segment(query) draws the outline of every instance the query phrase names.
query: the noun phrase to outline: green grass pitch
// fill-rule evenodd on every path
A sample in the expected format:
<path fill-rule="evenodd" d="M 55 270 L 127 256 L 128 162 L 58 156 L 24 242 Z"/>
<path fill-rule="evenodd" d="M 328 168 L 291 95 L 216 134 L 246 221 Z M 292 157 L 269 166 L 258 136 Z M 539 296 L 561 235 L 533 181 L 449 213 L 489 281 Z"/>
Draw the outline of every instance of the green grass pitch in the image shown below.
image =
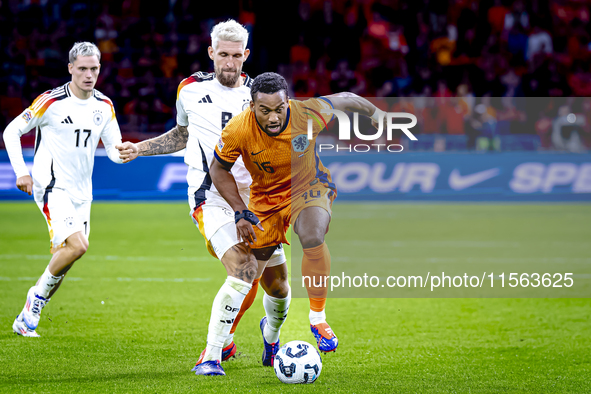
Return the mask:
<path fill-rule="evenodd" d="M 190 370 L 204 347 L 211 303 L 226 274 L 220 263 L 208 255 L 200 235 L 190 220 L 187 204 L 94 203 L 92 212 L 90 246 L 87 254 L 74 265 L 62 287 L 42 313 L 38 339 L 18 337 L 11 330 L 12 321 L 22 307 L 28 289 L 43 271 L 49 259 L 49 242 L 44 220 L 34 203 L 0 203 L 0 393 L 27 393 L 183 393 L 303 393 L 591 393 L 591 299 L 412 299 L 331 299 L 328 303 L 328 321 L 341 340 L 337 353 L 323 356 L 322 376 L 312 385 L 291 386 L 280 383 L 271 368 L 261 367 L 262 343 L 258 323 L 264 313 L 260 293 L 239 326 L 235 339 L 240 357 L 225 363 L 226 378 L 195 376 Z M 522 246 L 505 252 L 514 258 L 561 257 L 591 264 L 591 205 L 392 204 L 378 207 L 394 220 L 387 237 L 420 247 L 400 250 L 399 258 L 426 258 L 433 255 L 433 240 L 456 241 L 457 248 L 446 248 L 447 258 L 466 258 L 466 253 L 477 253 L 483 258 L 499 256 L 493 247 L 469 251 L 459 241 L 467 239 L 501 243 L 523 235 Z M 337 242 L 339 231 L 373 232 L 351 213 L 369 204 L 335 204 L 331 229 L 334 255 L 347 255 L 347 244 Z M 308 323 L 308 300 L 294 299 L 281 335 L 282 342 L 298 339 L 313 342 Z M 539 246 L 554 242 L 568 246 L 560 250 Z"/>

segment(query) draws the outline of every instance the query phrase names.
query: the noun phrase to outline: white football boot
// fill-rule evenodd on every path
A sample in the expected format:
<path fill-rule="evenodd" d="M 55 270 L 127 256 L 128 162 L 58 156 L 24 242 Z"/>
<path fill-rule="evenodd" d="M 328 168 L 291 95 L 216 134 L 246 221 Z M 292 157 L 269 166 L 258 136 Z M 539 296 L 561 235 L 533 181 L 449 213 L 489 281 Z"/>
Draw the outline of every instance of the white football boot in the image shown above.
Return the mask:
<path fill-rule="evenodd" d="M 21 315 L 27 327 L 31 330 L 35 330 L 39 323 L 41 312 L 44 307 L 49 300 L 41 296 L 36 292 L 37 288 L 36 286 L 32 286 L 28 291 L 26 303 Z"/>
<path fill-rule="evenodd" d="M 27 337 L 39 337 L 40 335 L 34 330 L 29 329 L 25 323 L 21 312 L 16 318 L 14 322 L 12 327 L 14 332 L 19 335 Z"/>

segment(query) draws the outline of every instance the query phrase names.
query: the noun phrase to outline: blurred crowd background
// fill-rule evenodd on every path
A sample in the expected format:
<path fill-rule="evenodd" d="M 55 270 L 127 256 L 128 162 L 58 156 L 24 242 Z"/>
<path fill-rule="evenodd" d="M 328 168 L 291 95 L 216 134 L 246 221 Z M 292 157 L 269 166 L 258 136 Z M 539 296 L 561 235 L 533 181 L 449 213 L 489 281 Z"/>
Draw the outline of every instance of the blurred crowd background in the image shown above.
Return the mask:
<path fill-rule="evenodd" d="M 251 33 L 249 44 L 252 53 L 243 70 L 253 77 L 264 71 L 277 71 L 287 78 L 294 97 L 313 97 L 347 90 L 366 97 L 395 98 L 381 101 L 387 111 L 405 110 L 416 114 L 420 124 L 412 131 L 421 136 L 411 147 L 415 150 L 553 150 L 581 152 L 591 149 L 591 80 L 591 0 L 352 0 L 340 1 L 308 0 L 280 2 L 246 0 L 221 2 L 203 2 L 184 0 L 125 0 L 117 2 L 69 0 L 0 0 L 0 129 L 4 127 L 41 93 L 69 81 L 67 53 L 75 41 L 95 41 L 102 53 L 102 69 L 96 88 L 114 100 L 124 139 L 136 141 L 157 135 L 175 126 L 175 101 L 178 82 L 196 71 L 214 71 L 207 54 L 212 26 L 230 17 L 245 25 Z M 23 137 L 23 146 L 33 146 L 34 132 Z"/>

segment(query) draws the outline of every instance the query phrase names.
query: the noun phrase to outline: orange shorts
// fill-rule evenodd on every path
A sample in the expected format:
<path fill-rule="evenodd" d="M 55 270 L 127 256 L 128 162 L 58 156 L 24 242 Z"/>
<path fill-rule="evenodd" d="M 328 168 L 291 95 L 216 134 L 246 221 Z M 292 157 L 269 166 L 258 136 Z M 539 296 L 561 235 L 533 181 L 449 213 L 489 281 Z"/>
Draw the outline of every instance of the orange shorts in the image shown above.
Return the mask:
<path fill-rule="evenodd" d="M 251 210 L 259 219 L 265 231 L 261 231 L 255 226 L 253 226 L 257 240 L 252 248 L 255 249 L 278 245 L 282 243 L 289 244 L 286 238 L 286 234 L 290 224 L 294 224 L 301 212 L 306 208 L 313 206 L 324 208 L 331 216 L 331 212 L 332 203 L 336 197 L 336 192 L 322 184 L 318 183 L 304 192 L 292 197 L 291 202 L 282 207 L 277 210 L 264 212 L 257 211 L 255 207 L 251 207 Z"/>

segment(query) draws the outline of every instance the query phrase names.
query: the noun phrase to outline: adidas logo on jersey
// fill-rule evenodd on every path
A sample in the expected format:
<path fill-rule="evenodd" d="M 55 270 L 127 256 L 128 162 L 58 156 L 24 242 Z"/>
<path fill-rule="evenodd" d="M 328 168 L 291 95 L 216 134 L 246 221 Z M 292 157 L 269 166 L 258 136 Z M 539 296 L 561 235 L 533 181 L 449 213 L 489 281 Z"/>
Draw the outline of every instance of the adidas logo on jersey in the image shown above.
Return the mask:
<path fill-rule="evenodd" d="M 209 95 L 206 95 L 206 96 L 202 98 L 202 99 L 197 102 L 199 103 L 212 103 L 212 101 Z"/>
<path fill-rule="evenodd" d="M 65 124 L 63 123 L 67 124 L 73 124 L 73 122 L 70 117 L 71 116 L 69 116 L 60 123 Z"/>

